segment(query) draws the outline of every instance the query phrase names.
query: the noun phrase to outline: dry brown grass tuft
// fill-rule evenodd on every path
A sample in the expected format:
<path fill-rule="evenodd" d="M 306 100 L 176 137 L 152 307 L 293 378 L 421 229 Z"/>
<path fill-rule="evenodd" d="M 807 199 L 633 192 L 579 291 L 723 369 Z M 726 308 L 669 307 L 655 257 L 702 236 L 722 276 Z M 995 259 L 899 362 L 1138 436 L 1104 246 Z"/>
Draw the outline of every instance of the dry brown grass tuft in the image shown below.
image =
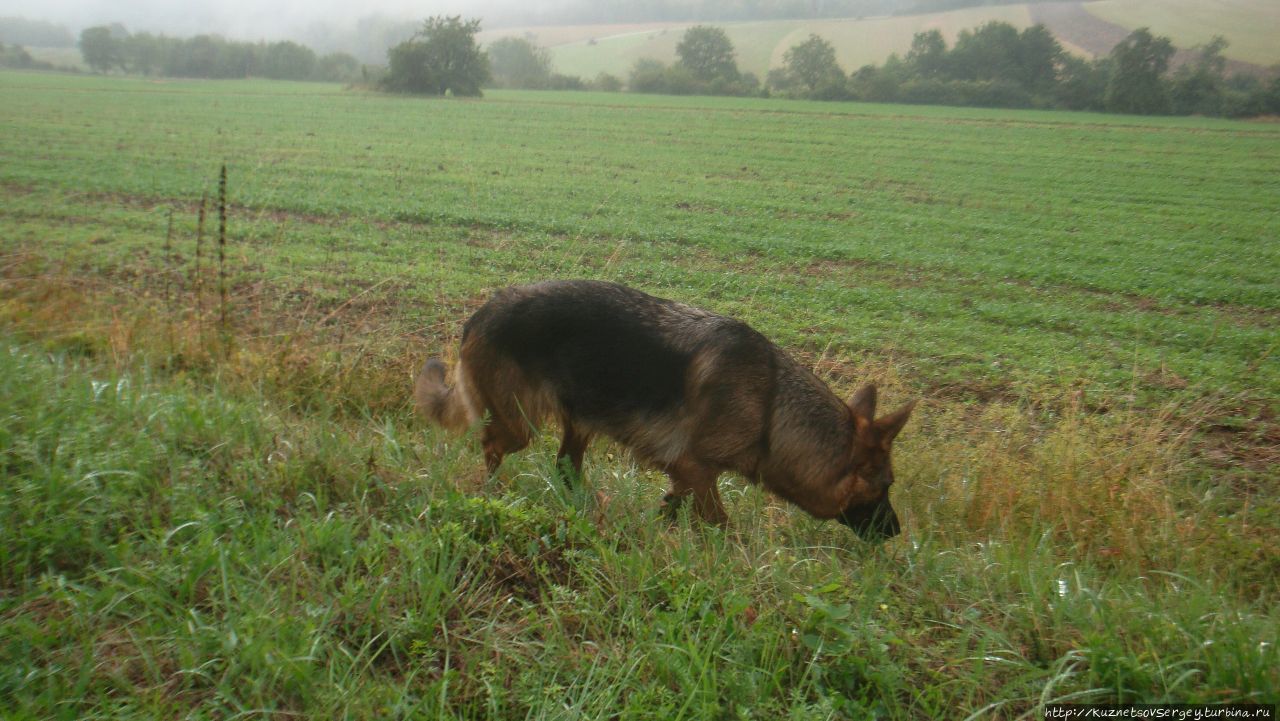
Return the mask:
<path fill-rule="evenodd" d="M 268 297 L 277 291 L 259 286 L 241 288 L 229 298 L 228 332 L 221 330 L 221 309 L 179 293 L 180 301 L 167 300 L 154 293 L 160 275 L 147 277 L 129 273 L 125 279 L 80 274 L 31 255 L 5 262 L 0 279 L 0 321 L 53 349 L 107 360 L 119 369 L 142 364 L 176 373 L 207 373 L 230 387 L 260 390 L 275 399 L 306 408 L 323 406 L 360 415 L 397 409 L 406 406 L 406 385 L 414 369 L 413 336 L 392 326 L 377 306 L 346 303 L 332 309 L 312 304 L 291 304 L 283 297 Z M 187 288 L 201 288 L 200 279 L 185 279 Z"/>
<path fill-rule="evenodd" d="M 1250 522 L 1247 508 L 1236 514 L 1217 514 L 1205 508 L 1203 483 L 1197 483 L 1198 423 L 1211 412 L 1207 402 L 1170 403 L 1160 409 L 1112 409 L 1104 413 L 1090 411 L 1075 393 L 1055 404 L 1031 406 L 1007 401 L 976 406 L 932 404 L 896 459 L 900 477 L 912 478 L 917 485 L 905 491 L 916 526 L 933 529 L 959 544 L 990 539 L 1016 543 L 1037 543 L 1045 536 L 1068 557 L 1091 557 L 1103 565 L 1144 570 L 1172 570 L 1192 564 L 1213 570 L 1222 579 L 1248 592 L 1267 586 L 1268 558 L 1275 558 L 1280 549 L 1265 528 Z"/>

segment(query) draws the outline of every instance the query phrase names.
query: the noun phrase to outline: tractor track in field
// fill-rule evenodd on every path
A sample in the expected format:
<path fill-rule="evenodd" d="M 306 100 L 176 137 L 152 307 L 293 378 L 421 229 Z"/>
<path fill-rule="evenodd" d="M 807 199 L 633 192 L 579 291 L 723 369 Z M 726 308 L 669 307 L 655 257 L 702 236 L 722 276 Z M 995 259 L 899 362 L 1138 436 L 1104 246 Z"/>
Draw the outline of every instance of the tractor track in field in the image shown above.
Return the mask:
<path fill-rule="evenodd" d="M 877 283 L 901 289 L 924 287 L 944 269 L 925 265 L 909 265 L 873 258 L 850 257 L 838 255 L 768 259 L 751 254 L 725 256 L 681 238 L 661 241 L 682 250 L 667 261 L 687 268 L 717 268 L 726 272 L 752 274 L 780 272 L 821 282 L 865 282 L 870 275 Z M 499 224 L 471 218 L 399 213 L 391 217 L 358 217 L 348 214 L 322 214 L 277 207 L 227 204 L 229 218 L 260 224 L 342 227 L 350 223 L 365 223 L 385 233 L 401 233 L 430 228 L 447 228 L 464 232 L 467 246 L 498 248 L 519 240 L 520 236 L 543 236 L 561 239 L 576 238 L 577 234 L 553 228 Z M 1016 286 L 1033 295 L 1067 293 L 1090 298 L 1106 313 L 1138 312 L 1174 317 L 1208 307 L 1223 315 L 1221 319 L 1243 328 L 1270 327 L 1280 320 L 1280 310 L 1234 303 L 1172 303 L 1138 293 L 1062 284 L 1014 276 L 993 279 L 997 284 Z M 73 193 L 74 199 L 150 212 L 167 208 L 194 217 L 201 202 L 115 192 Z M 70 214 L 42 214 L 20 209 L 5 210 L 9 216 L 71 224 L 96 222 L 93 217 Z M 237 242 L 252 245 L 274 242 L 275 232 L 258 229 L 247 232 L 242 228 L 235 232 Z M 0 192 L 23 196 L 51 190 L 40 186 L 0 182 Z M 591 235 L 600 244 L 623 244 L 645 240 L 627 235 Z M 988 278 L 959 279 L 952 273 L 949 280 L 981 289 L 994 281 Z M 214 233 L 217 212 L 216 201 L 207 202 L 208 223 L 206 234 Z M 606 258 L 583 257 L 579 261 L 587 266 L 605 268 L 610 261 Z"/>

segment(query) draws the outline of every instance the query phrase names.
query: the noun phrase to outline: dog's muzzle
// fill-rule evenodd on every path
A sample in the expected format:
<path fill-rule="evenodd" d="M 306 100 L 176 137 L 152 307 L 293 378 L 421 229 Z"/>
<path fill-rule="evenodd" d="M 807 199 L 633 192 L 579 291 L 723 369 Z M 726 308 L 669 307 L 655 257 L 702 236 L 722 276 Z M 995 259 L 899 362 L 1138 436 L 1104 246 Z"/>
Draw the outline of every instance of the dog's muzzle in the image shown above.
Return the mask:
<path fill-rule="evenodd" d="M 898 535 L 901 531 L 899 520 L 890 503 L 887 492 L 882 499 L 872 503 L 848 507 L 836 518 L 839 522 L 848 526 L 863 539 L 869 541 L 883 541 Z"/>

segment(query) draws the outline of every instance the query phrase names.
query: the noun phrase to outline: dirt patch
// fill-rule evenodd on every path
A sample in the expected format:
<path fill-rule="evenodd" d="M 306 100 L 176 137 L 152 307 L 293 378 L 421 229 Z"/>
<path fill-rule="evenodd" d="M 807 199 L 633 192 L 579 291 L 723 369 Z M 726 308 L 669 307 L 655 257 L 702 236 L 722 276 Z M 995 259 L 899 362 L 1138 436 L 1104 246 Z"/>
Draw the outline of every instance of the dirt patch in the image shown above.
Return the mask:
<path fill-rule="evenodd" d="M 882 285 L 898 289 L 928 287 L 930 274 L 926 272 L 915 272 L 911 269 L 889 263 L 867 259 L 816 259 L 801 265 L 787 268 L 787 272 L 799 273 L 813 278 L 856 286 L 861 279 L 859 274 L 869 271 L 876 271 L 874 281 L 878 285 Z"/>
<path fill-rule="evenodd" d="M 1221 472 L 1243 491 L 1274 494 L 1280 490 L 1280 479 L 1274 473 L 1280 466 L 1280 423 L 1277 419 L 1275 403 L 1242 400 L 1222 405 L 1202 419 L 1199 425 L 1199 442 L 1192 445 L 1193 454 L 1215 469 Z"/>
<path fill-rule="evenodd" d="M 20 196 L 32 194 L 38 190 L 37 185 L 26 183 L 20 183 L 12 181 L 0 181 L 0 187 L 7 195 Z"/>
<path fill-rule="evenodd" d="M 1044 25 L 1059 39 L 1095 56 L 1105 56 L 1131 33 L 1128 29 L 1105 21 L 1086 11 L 1081 2 L 1048 2 L 1029 5 L 1032 23 Z"/>
<path fill-rule="evenodd" d="M 705 214 L 732 216 L 739 216 L 744 215 L 740 212 L 731 210 L 718 206 L 709 204 L 681 201 L 674 204 L 675 208 L 682 211 Z"/>

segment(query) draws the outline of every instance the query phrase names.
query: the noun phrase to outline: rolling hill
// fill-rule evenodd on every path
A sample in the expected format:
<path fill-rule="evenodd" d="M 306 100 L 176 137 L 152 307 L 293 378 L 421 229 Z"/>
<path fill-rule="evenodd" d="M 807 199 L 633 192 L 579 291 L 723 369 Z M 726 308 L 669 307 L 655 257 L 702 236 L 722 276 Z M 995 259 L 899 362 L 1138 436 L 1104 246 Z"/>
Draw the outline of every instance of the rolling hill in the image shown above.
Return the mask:
<path fill-rule="evenodd" d="M 1145 26 L 1172 39 L 1179 48 L 1192 48 L 1219 34 L 1231 41 L 1225 53 L 1237 70 L 1261 70 L 1280 61 L 1280 44 L 1274 41 L 1280 24 L 1280 5 L 1270 0 L 1219 0 L 1210 4 L 1194 0 L 1097 0 L 1093 2 L 1049 2 L 977 7 L 931 14 L 882 17 L 716 23 L 725 29 L 737 49 L 739 68 L 762 77 L 772 68 L 780 65 L 785 51 L 814 33 L 835 44 L 838 60 L 846 70 L 882 62 L 892 53 L 906 53 L 915 33 L 938 28 L 951 44 L 961 31 L 992 21 L 1003 21 L 1021 29 L 1040 22 L 1048 26 L 1069 51 L 1086 57 L 1105 53 L 1133 29 Z M 676 58 L 675 49 L 683 29 L 698 23 L 660 23 L 526 27 L 495 29 L 481 33 L 482 43 L 509 36 L 525 37 L 550 50 L 556 71 L 588 78 L 603 72 L 624 76 L 638 58 L 653 58 L 669 62 Z"/>

